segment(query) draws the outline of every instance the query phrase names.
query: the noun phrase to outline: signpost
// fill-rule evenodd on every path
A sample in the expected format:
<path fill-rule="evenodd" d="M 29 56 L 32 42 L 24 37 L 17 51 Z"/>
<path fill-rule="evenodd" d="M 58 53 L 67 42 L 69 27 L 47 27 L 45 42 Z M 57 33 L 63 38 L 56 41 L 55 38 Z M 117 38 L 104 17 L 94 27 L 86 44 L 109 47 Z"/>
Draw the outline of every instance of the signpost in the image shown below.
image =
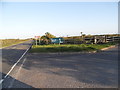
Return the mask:
<path fill-rule="evenodd" d="M 40 38 L 42 37 L 38 36 L 35 36 L 36 44 L 37 47 L 37 41 L 39 38 L 39 45 L 40 43 Z"/>

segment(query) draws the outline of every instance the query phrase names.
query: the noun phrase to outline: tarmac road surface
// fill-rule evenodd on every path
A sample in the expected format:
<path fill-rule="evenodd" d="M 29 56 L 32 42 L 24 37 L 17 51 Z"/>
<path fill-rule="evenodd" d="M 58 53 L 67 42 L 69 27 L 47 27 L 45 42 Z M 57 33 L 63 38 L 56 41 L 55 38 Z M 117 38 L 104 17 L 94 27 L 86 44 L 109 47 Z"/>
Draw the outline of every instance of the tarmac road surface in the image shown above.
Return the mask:
<path fill-rule="evenodd" d="M 118 49 L 117 47 L 104 51 L 95 53 L 67 54 L 48 54 L 32 53 L 28 53 L 21 63 L 21 64 L 16 66 L 16 68 L 12 74 L 11 74 L 8 79 L 7 77 L 3 83 L 3 88 L 48 88 L 117 88 L 118 86 Z"/>
<path fill-rule="evenodd" d="M 15 45 L 14 45 L 1 49 L 2 51 L 2 62 L 1 61 L 0 63 L 2 63 L 2 65 L 1 69 L 2 68 L 0 72 L 2 73 L 0 73 L 2 76 L 2 80 L 4 78 L 6 74 L 10 71 L 13 66 L 19 59 L 27 49 L 31 46 L 32 42 L 32 40 L 28 40 L 30 41 L 26 41 L 26 42 Z"/>

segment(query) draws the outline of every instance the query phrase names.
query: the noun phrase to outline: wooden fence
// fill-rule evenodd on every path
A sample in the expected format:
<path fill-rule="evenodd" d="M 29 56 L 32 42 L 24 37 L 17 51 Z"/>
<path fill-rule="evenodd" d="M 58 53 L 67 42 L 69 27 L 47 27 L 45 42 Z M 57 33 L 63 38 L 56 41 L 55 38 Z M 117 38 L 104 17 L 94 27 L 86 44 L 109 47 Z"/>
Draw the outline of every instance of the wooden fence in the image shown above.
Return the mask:
<path fill-rule="evenodd" d="M 97 36 L 87 37 L 82 37 L 82 41 L 80 37 L 80 39 L 73 39 L 75 38 L 71 39 L 68 39 L 64 40 L 64 44 L 81 44 L 83 43 L 92 44 L 90 43 L 94 44 L 105 43 L 112 42 L 116 42 L 120 41 L 120 35 L 116 36 L 108 36 L 104 35 L 100 36 L 101 35 L 95 35 Z"/>

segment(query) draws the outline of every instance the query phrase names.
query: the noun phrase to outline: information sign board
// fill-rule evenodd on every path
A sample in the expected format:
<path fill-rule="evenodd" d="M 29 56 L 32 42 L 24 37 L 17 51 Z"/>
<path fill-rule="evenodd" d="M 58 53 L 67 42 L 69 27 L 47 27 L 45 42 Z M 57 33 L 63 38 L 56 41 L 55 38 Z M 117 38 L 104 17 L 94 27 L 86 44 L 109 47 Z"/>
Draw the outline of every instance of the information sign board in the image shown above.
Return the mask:
<path fill-rule="evenodd" d="M 58 44 L 63 43 L 64 39 L 62 38 L 51 38 L 51 43 L 55 43 Z"/>

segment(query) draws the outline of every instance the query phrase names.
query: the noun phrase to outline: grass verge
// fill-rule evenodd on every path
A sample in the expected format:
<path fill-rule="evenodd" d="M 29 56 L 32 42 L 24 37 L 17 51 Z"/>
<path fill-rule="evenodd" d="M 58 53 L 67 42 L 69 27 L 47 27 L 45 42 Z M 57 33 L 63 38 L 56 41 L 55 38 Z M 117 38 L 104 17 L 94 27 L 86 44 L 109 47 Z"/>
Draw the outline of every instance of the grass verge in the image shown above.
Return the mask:
<path fill-rule="evenodd" d="M 38 46 L 34 45 L 33 45 L 31 50 L 29 51 L 32 53 L 40 53 L 44 52 L 42 53 L 53 52 L 74 52 L 89 51 L 93 51 L 100 50 L 100 49 L 108 47 L 117 44 L 115 43 L 109 43 L 105 44 L 84 44 L 74 45 L 70 44 L 62 45 L 36 45 Z"/>
<path fill-rule="evenodd" d="M 2 39 L 4 40 L 0 40 L 0 48 L 8 47 L 9 46 L 21 43 L 27 41 L 29 39 Z"/>

